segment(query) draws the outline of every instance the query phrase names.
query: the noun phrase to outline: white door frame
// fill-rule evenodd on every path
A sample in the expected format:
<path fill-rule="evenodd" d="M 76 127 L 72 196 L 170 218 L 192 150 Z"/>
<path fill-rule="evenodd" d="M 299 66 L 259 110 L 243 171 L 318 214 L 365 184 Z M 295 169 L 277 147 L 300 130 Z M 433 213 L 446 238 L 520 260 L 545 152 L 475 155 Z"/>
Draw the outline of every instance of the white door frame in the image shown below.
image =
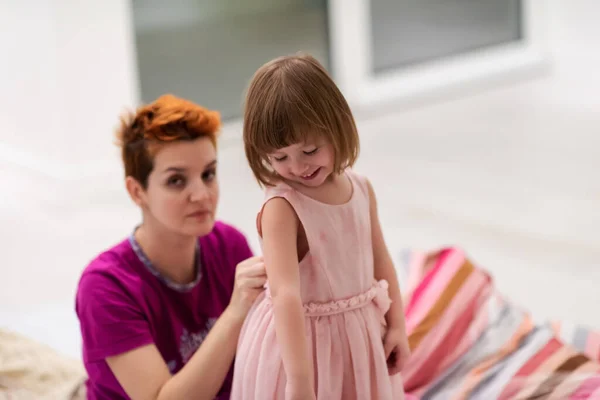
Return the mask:
<path fill-rule="evenodd" d="M 372 64 L 370 0 L 329 0 L 330 60 L 336 81 L 352 106 L 360 108 L 369 108 L 385 102 L 395 102 L 410 101 L 423 96 L 443 93 L 471 85 L 484 83 L 499 77 L 517 76 L 517 74 L 545 65 L 548 60 L 545 50 L 545 0 L 524 0 L 522 13 L 523 39 L 518 42 L 490 47 L 484 50 L 479 50 L 392 71 L 374 74 Z"/>

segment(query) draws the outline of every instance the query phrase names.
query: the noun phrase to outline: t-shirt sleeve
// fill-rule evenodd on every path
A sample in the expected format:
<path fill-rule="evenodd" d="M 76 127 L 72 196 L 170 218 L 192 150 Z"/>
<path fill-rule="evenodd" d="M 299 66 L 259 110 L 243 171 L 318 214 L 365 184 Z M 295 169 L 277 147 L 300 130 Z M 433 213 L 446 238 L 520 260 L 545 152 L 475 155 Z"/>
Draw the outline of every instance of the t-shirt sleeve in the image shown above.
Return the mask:
<path fill-rule="evenodd" d="M 88 362 L 98 361 L 111 356 L 117 355 L 154 342 L 150 330 L 149 325 L 142 310 L 128 294 L 123 285 L 121 285 L 116 277 L 100 272 L 93 272 L 83 276 L 79 284 L 76 300 L 76 310 L 79 320 L 85 354 Z"/>
<path fill-rule="evenodd" d="M 232 291 L 234 286 L 236 268 L 239 263 L 253 256 L 253 252 L 244 234 L 232 226 L 223 223 L 219 223 L 218 228 L 221 238 L 218 245 L 223 249 L 226 256 L 221 262 L 225 263 L 228 267 L 229 272 L 226 279 L 226 285 Z"/>
<path fill-rule="evenodd" d="M 235 253 L 236 261 L 235 259 L 236 264 L 244 260 L 253 256 L 253 252 L 245 236 L 241 232 L 237 231 L 237 240 Z"/>

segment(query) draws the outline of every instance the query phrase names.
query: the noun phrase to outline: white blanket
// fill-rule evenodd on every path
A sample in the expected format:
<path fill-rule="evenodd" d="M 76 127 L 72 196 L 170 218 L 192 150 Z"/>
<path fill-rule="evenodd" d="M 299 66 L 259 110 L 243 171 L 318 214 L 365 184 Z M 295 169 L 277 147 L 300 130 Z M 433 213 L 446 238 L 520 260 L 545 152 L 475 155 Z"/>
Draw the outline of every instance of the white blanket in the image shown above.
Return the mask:
<path fill-rule="evenodd" d="M 4 329 L 0 329 L 0 399 L 44 399 L 63 400 L 85 399 L 85 383 L 86 374 L 82 364 L 79 360 L 73 359 L 60 354 L 48 346 L 37 342 L 23 335 Z"/>

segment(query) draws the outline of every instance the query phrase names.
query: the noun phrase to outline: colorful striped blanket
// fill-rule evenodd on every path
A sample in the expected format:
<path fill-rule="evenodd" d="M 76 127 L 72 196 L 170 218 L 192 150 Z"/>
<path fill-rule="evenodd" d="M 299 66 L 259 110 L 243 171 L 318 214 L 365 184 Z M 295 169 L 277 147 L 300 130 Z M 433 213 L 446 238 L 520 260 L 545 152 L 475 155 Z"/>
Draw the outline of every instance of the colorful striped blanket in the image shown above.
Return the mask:
<path fill-rule="evenodd" d="M 412 356 L 403 372 L 406 392 L 419 399 L 600 399 L 600 333 L 558 323 L 536 324 L 530 315 L 503 297 L 494 286 L 491 276 L 484 269 L 477 267 L 460 248 L 448 248 L 428 254 L 412 252 L 405 253 L 403 265 L 398 265 L 405 299 L 406 322 Z"/>

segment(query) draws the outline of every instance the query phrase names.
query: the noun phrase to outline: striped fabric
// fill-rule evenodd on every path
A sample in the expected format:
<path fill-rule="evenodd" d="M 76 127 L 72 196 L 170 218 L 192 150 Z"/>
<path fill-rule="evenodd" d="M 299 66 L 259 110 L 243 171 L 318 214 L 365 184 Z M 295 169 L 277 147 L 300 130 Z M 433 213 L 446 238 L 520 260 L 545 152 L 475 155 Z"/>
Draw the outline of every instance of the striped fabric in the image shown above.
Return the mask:
<path fill-rule="evenodd" d="M 563 323 L 536 324 L 525 311 L 505 299 L 495 288 L 491 276 L 468 259 L 460 248 L 447 248 L 430 253 L 407 252 L 398 268 L 405 300 L 407 328 L 412 355 L 403 373 L 406 392 L 419 399 L 600 399 L 600 334 L 580 327 Z"/>

